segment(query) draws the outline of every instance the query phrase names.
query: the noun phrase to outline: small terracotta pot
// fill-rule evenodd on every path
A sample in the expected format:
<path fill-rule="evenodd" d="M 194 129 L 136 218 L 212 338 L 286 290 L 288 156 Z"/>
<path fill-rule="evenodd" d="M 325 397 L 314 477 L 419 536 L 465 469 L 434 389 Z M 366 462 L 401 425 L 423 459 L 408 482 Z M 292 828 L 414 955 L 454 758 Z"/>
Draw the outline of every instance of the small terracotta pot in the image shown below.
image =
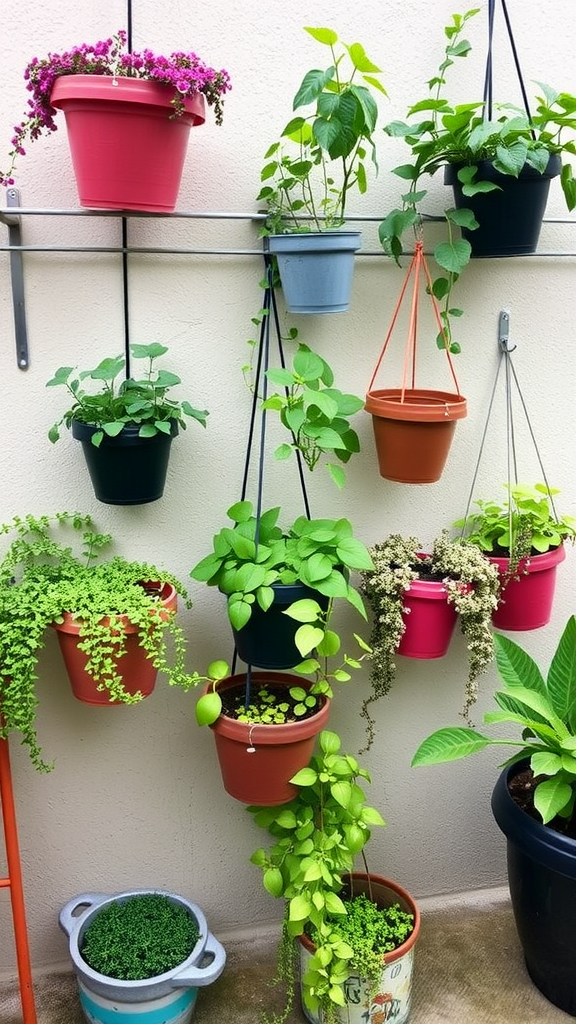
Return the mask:
<path fill-rule="evenodd" d="M 101 706 L 117 706 L 123 702 L 116 700 L 110 700 L 108 690 L 99 691 L 93 678 L 86 670 L 88 656 L 78 648 L 81 626 L 72 613 L 65 612 L 61 623 L 55 622 L 51 624 L 55 630 L 74 696 L 84 703 Z M 121 666 L 123 686 L 130 695 L 141 693 L 142 697 L 149 696 L 153 691 L 157 675 L 157 670 L 139 643 L 138 628 L 130 623 L 126 616 L 120 616 L 123 631 L 126 635 L 126 653 L 115 662 Z M 160 599 L 168 615 L 174 613 L 177 606 L 177 592 L 171 584 L 163 583 L 160 593 Z"/>
<path fill-rule="evenodd" d="M 303 720 L 284 724 L 251 724 L 238 721 L 223 714 L 209 727 L 213 730 L 225 790 L 234 798 L 244 803 L 260 806 L 278 805 L 289 802 L 296 794 L 297 790 L 289 781 L 300 769 L 308 765 L 312 754 L 316 737 L 326 724 L 330 709 L 330 700 L 321 697 L 319 712 Z M 263 685 L 310 688 L 311 682 L 295 675 L 267 671 L 250 673 L 253 692 Z M 247 677 L 244 672 L 225 679 L 218 683 L 218 691 L 245 687 Z M 204 692 L 212 689 L 209 683 Z"/>
<path fill-rule="evenodd" d="M 459 394 L 433 390 L 411 389 L 383 389 L 367 392 L 365 410 L 372 415 L 380 476 L 390 480 L 403 483 L 429 483 L 437 481 L 441 476 L 453 438 L 456 420 L 467 416 L 466 399 Z"/>
<path fill-rule="evenodd" d="M 410 894 L 395 882 L 377 874 L 353 873 L 344 877 L 347 890 L 355 895 L 364 894 L 373 899 L 379 907 L 384 908 L 399 903 L 402 910 L 414 916 L 414 927 L 407 940 L 394 950 L 383 954 L 381 982 L 376 993 L 371 993 L 368 980 L 351 974 L 344 985 L 346 1004 L 343 1008 L 335 1007 L 335 1018 L 338 1024 L 364 1024 L 368 1021 L 392 1021 L 396 1024 L 405 1024 L 410 1014 L 414 951 L 420 930 L 420 915 L 419 908 Z M 300 948 L 301 979 L 305 972 L 307 961 L 316 948 L 306 935 L 301 935 L 298 940 Z M 303 1012 L 310 1024 L 320 1024 L 320 1017 L 311 1011 L 302 1001 Z"/>
<path fill-rule="evenodd" d="M 542 627 L 550 621 L 556 581 L 556 568 L 565 558 L 565 547 L 561 545 L 542 554 L 523 559 L 518 566 L 518 578 L 510 579 L 501 591 L 498 608 L 493 612 L 492 621 L 495 627 L 507 631 L 528 631 Z M 505 576 L 509 567 L 510 559 L 489 556 L 489 560 L 497 565 L 501 576 Z"/>

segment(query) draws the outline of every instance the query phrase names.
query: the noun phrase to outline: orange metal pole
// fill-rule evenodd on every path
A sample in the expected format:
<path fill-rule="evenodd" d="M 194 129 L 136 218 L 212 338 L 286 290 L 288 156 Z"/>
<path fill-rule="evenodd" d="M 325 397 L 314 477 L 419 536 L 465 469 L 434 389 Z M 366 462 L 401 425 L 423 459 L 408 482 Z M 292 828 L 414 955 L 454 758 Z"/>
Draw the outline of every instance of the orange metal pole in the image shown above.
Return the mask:
<path fill-rule="evenodd" d="M 10 890 L 20 991 L 23 1015 L 23 1024 L 36 1024 L 37 1020 L 33 990 L 22 878 L 10 763 L 7 739 L 0 739 L 0 793 L 5 841 L 8 876 L 0 879 L 0 887 L 8 887 Z"/>

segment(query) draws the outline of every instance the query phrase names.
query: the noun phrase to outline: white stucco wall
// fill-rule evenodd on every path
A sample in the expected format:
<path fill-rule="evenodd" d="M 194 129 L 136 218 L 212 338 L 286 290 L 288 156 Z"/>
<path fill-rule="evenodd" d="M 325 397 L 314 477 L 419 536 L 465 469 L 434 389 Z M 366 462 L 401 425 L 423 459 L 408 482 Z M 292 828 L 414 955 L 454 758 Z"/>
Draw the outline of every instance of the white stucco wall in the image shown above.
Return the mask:
<path fill-rule="evenodd" d="M 91 512 L 100 528 L 114 532 L 119 553 L 155 560 L 185 580 L 239 493 L 250 398 L 241 373 L 260 300 L 260 257 L 135 257 L 130 260 L 130 321 L 133 341 L 161 340 L 170 346 L 170 367 L 182 375 L 190 400 L 211 410 L 206 433 L 193 425 L 174 445 L 164 499 L 142 508 L 111 508 L 95 501 L 79 448 L 68 436 L 53 448 L 45 433 L 61 412 L 63 395 L 44 386 L 58 365 L 88 366 L 122 349 L 121 269 L 116 255 L 26 255 L 26 295 L 32 366 L 26 374 L 16 368 L 7 254 L 0 261 L 0 346 L 3 425 L 0 446 L 0 523 L 18 514 L 80 509 Z M 248 856 L 263 838 L 243 809 L 222 789 L 211 734 L 193 724 L 194 696 L 168 690 L 160 679 L 153 695 L 136 708 L 92 709 L 73 700 L 52 635 L 41 658 L 39 731 L 46 755 L 57 762 L 53 774 L 38 776 L 15 741 L 11 747 L 33 964 L 37 970 L 66 960 L 66 944 L 56 925 L 59 907 L 74 893 L 137 886 L 173 887 L 201 904 L 215 932 L 267 922 L 282 912 L 264 891 Z M 171 0 L 161 9 L 151 0 L 134 4 L 134 46 L 159 52 L 193 48 L 211 64 L 228 68 L 233 80 L 222 129 L 208 122 L 192 134 L 179 203 L 181 210 L 254 212 L 262 155 L 290 115 L 291 100 L 302 75 L 323 57 L 301 26 L 330 24 L 347 41 L 360 40 L 383 69 L 390 99 L 381 103 L 381 123 L 403 116 L 408 102 L 422 96 L 443 48 L 442 28 L 454 9 L 449 0 L 348 3 L 294 3 L 230 0 L 219 6 Z M 497 362 L 496 325 L 502 307 L 511 309 L 514 359 L 550 482 L 561 490 L 561 511 L 576 515 L 574 325 L 576 317 L 573 258 L 478 262 L 467 271 L 456 293 L 466 312 L 457 374 L 469 403 L 442 479 L 435 485 L 410 487 L 383 481 L 377 474 L 370 417 L 357 416 L 363 451 L 349 464 L 347 488 L 338 493 L 322 471 L 307 479 L 314 515 L 347 515 L 368 545 L 395 531 L 419 534 L 424 546 L 464 511 Z M 497 758 L 488 754 L 458 766 L 415 771 L 408 766 L 417 744 L 433 728 L 458 721 L 466 672 L 465 643 L 457 635 L 446 659 L 435 663 L 400 660 L 395 689 L 378 709 L 378 740 L 364 762 L 374 775 L 370 796 L 388 821 L 369 846 L 370 866 L 397 879 L 419 896 L 496 885 L 505 878 L 504 842 L 491 817 L 489 802 Z M 106 37 L 126 20 L 121 0 L 99 5 L 24 1 L 3 19 L 0 37 L 0 151 L 4 153 L 26 103 L 21 71 L 32 55 Z M 386 259 L 358 257 L 350 313 L 326 318 L 285 318 L 334 366 L 340 387 L 363 395 L 394 307 L 403 274 Z M 572 0 L 553 0 L 549 5 L 509 3 L 526 80 L 537 79 L 576 92 L 576 12 Z M 22 206 L 69 208 L 77 205 L 64 126 L 54 137 L 33 144 L 17 170 Z M 130 243 L 205 248 L 256 248 L 258 228 L 245 221 L 130 220 Z M 193 611 L 181 613 L 190 642 L 190 669 L 232 654 L 225 609 L 219 595 L 192 583 Z M 115 218 L 25 218 L 23 239 L 30 244 L 118 244 L 121 230 Z M 545 665 L 574 603 L 574 552 L 570 550 L 559 575 L 553 619 L 547 628 L 518 637 Z M 351 211 L 378 217 L 400 191 L 401 183 L 387 172 L 403 157 L 379 132 L 380 177 Z M 364 674 L 336 695 L 331 721 L 351 752 L 362 745 L 363 728 L 357 712 L 369 682 Z M 505 447 L 501 427 L 490 435 L 478 485 L 478 497 L 499 493 L 506 476 Z M 268 463 L 266 504 L 283 503 L 287 522 L 300 511 L 295 471 Z M 485 26 L 480 17 L 469 28 L 476 52 L 457 75 L 475 96 L 481 92 Z M 8 894 L 0 896 L 0 972 L 14 969 Z M 576 252 L 576 228 L 545 227 L 540 248 Z M 517 441 L 522 478 L 540 478 L 527 432 L 520 420 Z M 445 372 L 434 344 L 424 331 L 420 355 L 423 374 Z M 500 39 L 497 52 L 505 65 L 495 79 L 499 96 L 513 79 L 507 48 Z M 483 679 L 475 719 L 479 724 L 497 681 L 492 670 Z M 548 216 L 566 215 L 557 180 L 551 186 Z M 442 183 L 431 186 L 430 212 L 441 209 Z M 365 248 L 376 248 L 374 227 L 366 229 Z M 359 622 L 343 613 L 340 624 L 357 630 Z"/>

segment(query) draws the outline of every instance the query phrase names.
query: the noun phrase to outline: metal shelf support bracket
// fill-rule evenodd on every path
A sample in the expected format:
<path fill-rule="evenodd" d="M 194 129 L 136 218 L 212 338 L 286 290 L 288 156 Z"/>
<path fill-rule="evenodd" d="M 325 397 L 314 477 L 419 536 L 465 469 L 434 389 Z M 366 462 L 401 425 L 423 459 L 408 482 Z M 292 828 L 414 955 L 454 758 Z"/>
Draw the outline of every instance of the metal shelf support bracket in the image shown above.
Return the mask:
<path fill-rule="evenodd" d="M 24 371 L 29 368 L 29 355 L 25 305 L 23 263 L 23 253 L 16 248 L 10 251 L 10 266 L 14 321 L 15 329 L 17 365 L 19 369 Z M 9 246 L 22 247 L 21 228 L 21 219 L 19 215 L 0 214 L 0 218 L 8 226 Z M 7 191 L 7 207 L 19 207 L 20 203 L 19 191 L 11 186 Z"/>

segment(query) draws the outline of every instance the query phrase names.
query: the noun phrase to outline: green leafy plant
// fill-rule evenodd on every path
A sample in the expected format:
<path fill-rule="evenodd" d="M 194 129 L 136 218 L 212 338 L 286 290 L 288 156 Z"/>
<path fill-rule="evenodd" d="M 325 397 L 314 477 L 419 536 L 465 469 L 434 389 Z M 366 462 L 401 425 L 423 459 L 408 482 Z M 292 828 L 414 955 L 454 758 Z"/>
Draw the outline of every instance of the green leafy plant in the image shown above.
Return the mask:
<path fill-rule="evenodd" d="M 285 532 L 277 525 L 280 511 L 277 506 L 255 517 L 251 501 L 239 501 L 229 508 L 227 514 L 234 525 L 222 529 L 214 536 L 214 551 L 199 561 L 189 574 L 193 579 L 219 588 L 228 598 L 228 616 L 233 627 L 239 631 L 249 620 L 255 603 L 264 611 L 268 611 L 274 600 L 273 583 L 290 584 L 300 582 L 330 599 L 344 598 L 366 618 L 360 593 L 349 583 L 348 571 L 369 569 L 372 563 L 365 545 L 354 537 L 351 523 L 345 519 L 309 519 L 300 515 Z"/>
<path fill-rule="evenodd" d="M 313 69 L 307 72 L 293 100 L 293 111 L 313 105 L 312 113 L 293 117 L 284 128 L 279 139 L 267 150 L 261 176 L 263 185 L 256 200 L 266 202 L 269 214 L 265 233 L 332 230 L 344 224 L 348 194 L 356 188 L 361 195 L 367 191 L 366 158 L 368 149 L 377 168 L 373 137 L 379 113 L 374 92 L 387 95 L 379 77 L 381 69 L 369 59 L 361 43 L 346 44 L 340 41 L 336 32 L 329 28 L 305 27 L 305 31 L 330 52 L 331 61 L 326 69 Z"/>
<path fill-rule="evenodd" d="M 88 656 L 86 670 L 94 679 L 100 691 L 108 691 L 111 699 L 133 704 L 141 699 L 141 694 L 127 694 L 122 682 L 121 659 L 127 643 L 121 617 L 125 616 L 138 630 L 139 642 L 157 669 L 166 674 L 169 684 L 188 689 L 195 679 L 185 671 L 185 636 L 176 618 L 144 584 L 170 583 L 189 605 L 186 590 L 172 575 L 149 563 L 129 561 L 118 555 L 107 560 L 102 559 L 102 552 L 111 542 L 111 535 L 94 532 L 91 516 L 64 512 L 53 515 L 16 517 L 11 523 L 0 526 L 0 535 L 12 537 L 0 561 L 0 735 L 4 739 L 12 732 L 19 732 L 35 767 L 42 772 L 52 768 L 43 761 L 36 732 L 37 695 L 36 691 L 38 658 L 45 641 L 46 627 L 62 621 L 64 612 L 72 613 L 80 628 L 79 648 Z M 172 652 L 167 645 L 168 636 L 172 642 Z"/>
<path fill-rule="evenodd" d="M 274 456 L 281 460 L 289 458 L 294 451 L 299 451 L 308 469 L 313 470 L 323 455 L 334 456 L 344 463 L 348 462 L 352 454 L 360 450 L 359 438 L 347 419 L 363 407 L 364 399 L 342 392 L 334 386 L 334 375 L 329 363 L 301 342 L 293 358 L 292 368 L 273 368 L 266 371 L 266 376 L 271 383 L 284 388 L 284 393 L 274 393 L 262 403 L 262 407 L 279 412 L 281 424 L 292 434 L 292 442 L 280 444 Z M 326 466 L 334 482 L 341 488 L 345 482 L 345 475 L 342 468 L 327 461 Z"/>
<path fill-rule="evenodd" d="M 370 782 L 369 774 L 352 755 L 340 753 L 341 739 L 335 732 L 323 731 L 319 737 L 319 753 L 313 755 L 309 766 L 298 772 L 291 780 L 298 788 L 297 796 L 287 805 L 266 808 L 248 807 L 258 826 L 267 830 L 273 840 L 269 849 L 259 848 L 250 859 L 262 872 L 263 885 L 270 894 L 285 901 L 285 915 L 278 963 L 280 976 L 287 984 L 287 1003 L 284 1011 L 277 1020 L 286 1020 L 294 1000 L 294 938 L 309 932 L 316 947 L 303 980 L 304 1002 L 311 1012 L 321 1009 L 325 1020 L 333 1020 L 335 1008 L 345 1005 L 344 984 L 354 966 L 354 950 L 342 934 L 340 923 L 347 915 L 347 906 L 339 894 L 344 886 L 343 875 L 353 869 L 354 861 L 370 838 L 372 827 L 385 824 L 378 810 L 368 805 L 359 780 Z"/>
<path fill-rule="evenodd" d="M 47 383 L 47 387 L 64 386 L 73 398 L 73 404 L 50 430 L 48 436 L 53 443 L 59 439 L 62 423 L 69 429 L 73 420 L 93 425 L 99 428 L 92 436 L 91 443 L 98 447 L 105 436 L 112 438 L 118 436 L 125 426 L 139 425 L 139 437 L 153 437 L 159 433 L 170 435 L 175 422 L 181 429 L 186 429 L 185 415 L 206 426 L 207 410 L 194 409 L 187 400 L 180 402 L 167 396 L 172 387 L 181 383 L 180 377 L 173 373 L 156 367 L 155 361 L 169 350 L 158 342 L 147 345 L 131 345 L 130 349 L 133 359 L 145 359 L 147 363 L 142 379 L 124 378 L 118 384 L 118 379 L 125 370 L 125 358 L 121 356 L 105 358 L 94 369 L 79 372 L 73 367 L 61 367 Z M 96 382 L 100 390 L 95 393 L 86 392 L 83 381 Z"/>
<path fill-rule="evenodd" d="M 379 232 L 384 249 L 398 261 L 403 251 L 402 236 L 408 229 L 420 234 L 422 222 L 421 205 L 426 196 L 425 178 L 448 164 L 460 165 L 456 176 L 463 186 L 463 195 L 470 196 L 500 188 L 495 183 L 481 180 L 477 166 L 481 160 L 490 160 L 501 173 L 517 177 L 526 163 L 542 174 L 546 168 L 551 154 L 576 155 L 574 132 L 576 125 L 576 97 L 564 92 L 559 93 L 540 83 L 535 110 L 530 119 L 526 112 L 509 104 L 496 105 L 492 118 L 488 121 L 484 101 L 459 104 L 452 104 L 445 95 L 446 73 L 460 59 L 466 57 L 473 47 L 461 34 L 468 21 L 478 13 L 479 7 L 460 14 L 453 14 L 451 23 L 444 28 L 447 44 L 438 71 L 428 82 L 428 96 L 414 103 L 408 110 L 408 118 L 417 117 L 416 121 L 393 121 L 383 129 L 390 136 L 403 139 L 411 149 L 411 161 L 395 168 L 393 172 L 410 185 L 402 198 L 402 206 L 391 211 L 380 225 Z M 434 257 L 441 271 L 433 282 L 432 290 L 436 298 L 442 301 L 443 332 L 437 338 L 440 349 L 448 344 L 454 353 L 461 348 L 453 336 L 452 318 L 462 316 L 462 310 L 451 307 L 452 288 L 470 260 L 470 242 L 458 236 L 458 228 L 475 229 L 478 225 L 471 210 L 449 207 L 444 210 L 448 239 L 435 246 Z M 576 184 L 570 164 L 564 163 L 561 180 L 568 209 L 576 207 Z"/>
<path fill-rule="evenodd" d="M 477 698 L 478 678 L 487 668 L 493 657 L 491 616 L 497 605 L 499 586 L 498 571 L 473 544 L 449 540 L 447 530 L 434 540 L 431 554 L 422 554 L 422 546 L 417 538 L 391 535 L 383 542 L 375 544 L 370 550 L 374 569 L 362 572 L 362 589 L 372 608 L 373 618 L 370 644 L 372 648 L 371 695 L 363 702 L 362 713 L 368 722 L 368 750 L 373 741 L 375 724 L 370 713 L 370 705 L 389 692 L 395 677 L 397 650 L 406 627 L 404 615 L 404 595 L 414 580 L 430 578 L 443 582 L 448 601 L 453 604 L 460 617 L 460 628 L 467 642 L 469 668 L 462 714 L 468 719 L 469 709 Z"/>
<path fill-rule="evenodd" d="M 404 911 L 397 902 L 388 907 L 380 907 L 364 893 L 360 893 L 345 901 L 346 916 L 334 918 L 342 939 L 354 951 L 350 963 L 350 968 L 359 977 L 368 981 L 371 994 L 375 994 L 382 975 L 383 954 L 393 951 L 403 944 L 413 931 L 414 923 L 414 915 Z M 316 942 L 312 933 L 312 941 Z"/>
<path fill-rule="evenodd" d="M 350 669 L 359 669 L 363 660 L 371 654 L 371 649 L 357 633 L 352 634 L 360 652 L 355 658 L 343 652 L 336 667 L 330 667 L 329 659 L 340 653 L 341 637 L 327 626 L 327 613 L 313 600 L 304 599 L 292 603 L 283 613 L 302 623 L 295 635 L 296 646 L 304 660 L 292 668 L 290 672 L 309 677 L 308 686 L 289 688 L 290 706 L 284 697 L 280 699 L 264 687 L 259 691 L 257 702 L 252 702 L 243 713 L 236 716 L 239 720 L 272 724 L 283 724 L 287 719 L 288 709 L 292 718 L 302 717 L 318 705 L 320 696 L 331 699 L 333 695 L 333 684 L 347 682 L 351 679 Z M 218 684 L 230 674 L 227 662 L 220 660 L 209 664 L 206 676 L 195 675 L 195 685 L 201 682 L 209 683 L 207 690 L 197 701 L 195 710 L 197 723 L 202 726 L 212 724 L 223 712 L 222 700 L 218 691 Z"/>
<path fill-rule="evenodd" d="M 550 489 L 546 484 L 538 483 L 533 486 L 524 484 L 506 485 L 508 499 L 499 503 L 491 500 L 478 500 L 474 503 L 480 510 L 454 522 L 455 527 L 461 528 L 464 537 L 487 554 L 511 559 L 506 577 L 510 578 L 518 574 L 520 562 L 532 555 L 542 554 L 569 539 L 573 542 L 576 538 L 576 519 L 570 516 L 557 517 L 553 504 L 553 495 L 560 493 L 557 489 Z"/>
<path fill-rule="evenodd" d="M 82 957 L 92 969 L 107 977 L 124 980 L 140 980 L 154 977 L 174 969 L 189 957 L 200 936 L 198 923 L 186 908 L 162 893 L 138 893 L 107 904 L 96 914 L 84 933 L 80 949 Z"/>
<path fill-rule="evenodd" d="M 464 758 L 491 745 L 504 745 L 518 748 L 505 766 L 529 759 L 535 782 L 534 805 L 544 824 L 549 824 L 557 815 L 568 820 L 573 814 L 576 797 L 576 615 L 568 619 L 552 659 L 546 679 L 533 658 L 517 644 L 505 636 L 495 634 L 494 641 L 497 668 L 503 685 L 493 696 L 499 710 L 487 713 L 484 719 L 485 723 L 512 723 L 521 728 L 521 739 L 492 739 L 466 727 L 443 728 L 435 732 L 422 742 L 411 763 L 416 766 L 435 764 Z"/>

